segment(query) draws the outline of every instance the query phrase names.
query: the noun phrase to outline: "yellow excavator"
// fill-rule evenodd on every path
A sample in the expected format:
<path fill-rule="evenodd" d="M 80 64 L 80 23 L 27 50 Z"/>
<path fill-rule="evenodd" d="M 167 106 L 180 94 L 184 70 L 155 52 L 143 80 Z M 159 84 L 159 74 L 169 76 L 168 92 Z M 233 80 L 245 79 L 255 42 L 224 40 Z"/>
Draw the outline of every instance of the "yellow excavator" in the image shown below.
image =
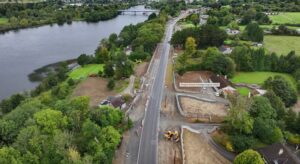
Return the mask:
<path fill-rule="evenodd" d="M 174 130 L 175 131 L 167 130 L 169 131 L 165 131 L 164 137 L 168 140 L 175 141 L 173 142 L 178 142 L 180 138 L 179 139 L 179 135 L 178 131 Z"/>

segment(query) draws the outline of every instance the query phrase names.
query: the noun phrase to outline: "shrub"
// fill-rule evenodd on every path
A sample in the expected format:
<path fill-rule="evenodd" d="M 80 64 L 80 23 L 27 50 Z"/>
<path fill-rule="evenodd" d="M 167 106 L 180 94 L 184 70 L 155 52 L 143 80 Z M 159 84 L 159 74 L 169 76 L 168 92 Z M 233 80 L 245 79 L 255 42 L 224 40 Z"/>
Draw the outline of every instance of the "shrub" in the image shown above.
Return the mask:
<path fill-rule="evenodd" d="M 110 79 L 107 85 L 107 88 L 111 90 L 114 89 L 115 85 L 115 83 L 114 79 Z"/>

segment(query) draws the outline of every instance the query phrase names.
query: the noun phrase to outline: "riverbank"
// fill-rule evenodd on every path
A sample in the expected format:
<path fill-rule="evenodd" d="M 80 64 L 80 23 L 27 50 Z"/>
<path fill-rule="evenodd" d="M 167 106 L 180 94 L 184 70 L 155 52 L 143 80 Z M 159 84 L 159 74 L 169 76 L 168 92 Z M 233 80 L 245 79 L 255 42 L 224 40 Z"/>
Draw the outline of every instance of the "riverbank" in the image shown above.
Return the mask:
<path fill-rule="evenodd" d="M 28 28 L 39 27 L 45 25 L 51 25 L 55 24 L 62 25 L 66 23 L 70 25 L 74 21 L 98 22 L 112 19 L 116 17 L 120 14 L 119 10 L 127 9 L 134 6 L 134 4 L 128 4 L 122 3 L 118 4 L 102 5 L 97 4 L 89 5 L 83 4 L 80 6 L 63 5 L 54 3 L 50 3 L 42 2 L 44 3 L 34 4 L 0 4 L 0 9 L 4 10 L 4 13 L 9 12 L 14 14 L 6 15 L 4 14 L 0 19 L 5 21 L 0 22 L 0 33 L 4 33 L 10 31 L 16 31 L 20 29 L 24 29 Z M 35 12 L 35 16 L 32 16 L 31 12 Z"/>
<path fill-rule="evenodd" d="M 0 74 L 1 78 L 0 83 L 0 100 L 5 98 L 13 94 L 33 89 L 40 83 L 36 82 L 31 82 L 28 77 L 33 71 L 49 64 L 76 58 L 81 54 L 93 54 L 98 46 L 100 41 L 105 38 L 108 38 L 111 33 L 120 33 L 124 26 L 132 24 L 134 25 L 141 22 L 143 22 L 149 17 L 141 14 L 133 15 L 119 15 L 115 18 L 108 20 L 95 23 L 78 22 L 74 22 L 70 25 L 64 25 L 60 26 L 56 24 L 52 26 L 48 25 L 35 28 L 30 28 L 18 30 L 18 32 L 11 31 L 0 35 Z M 144 6 L 137 6 L 127 9 L 130 10 L 145 10 Z"/>
<path fill-rule="evenodd" d="M 72 69 L 77 67 L 78 65 L 76 59 L 69 59 L 71 60 L 66 60 L 49 64 L 34 70 L 33 72 L 28 75 L 29 80 L 32 82 L 40 82 L 48 75 L 52 73 L 57 69 L 63 64 L 66 64 L 69 70 L 73 70 Z"/>

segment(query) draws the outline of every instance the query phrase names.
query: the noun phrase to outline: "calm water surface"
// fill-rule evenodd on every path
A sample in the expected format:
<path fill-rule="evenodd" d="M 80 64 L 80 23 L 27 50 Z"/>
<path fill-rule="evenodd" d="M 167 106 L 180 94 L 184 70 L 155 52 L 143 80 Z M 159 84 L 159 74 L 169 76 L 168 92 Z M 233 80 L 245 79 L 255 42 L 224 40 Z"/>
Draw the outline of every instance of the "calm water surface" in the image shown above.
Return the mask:
<path fill-rule="evenodd" d="M 97 47 L 102 38 L 108 37 L 112 33 L 119 33 L 125 25 L 136 24 L 147 19 L 147 16 L 139 15 L 120 15 L 113 19 L 96 23 L 74 22 L 70 25 L 66 24 L 62 26 L 54 25 L 52 26 L 48 25 L 36 28 L 23 29 L 16 32 L 13 31 L 0 35 L 0 100 L 15 93 L 34 88 L 37 84 L 29 81 L 28 76 L 34 70 L 48 64 L 78 57 L 81 53 L 92 54 Z M 138 6 L 128 9 L 131 10 L 143 10 L 145 6 Z"/>

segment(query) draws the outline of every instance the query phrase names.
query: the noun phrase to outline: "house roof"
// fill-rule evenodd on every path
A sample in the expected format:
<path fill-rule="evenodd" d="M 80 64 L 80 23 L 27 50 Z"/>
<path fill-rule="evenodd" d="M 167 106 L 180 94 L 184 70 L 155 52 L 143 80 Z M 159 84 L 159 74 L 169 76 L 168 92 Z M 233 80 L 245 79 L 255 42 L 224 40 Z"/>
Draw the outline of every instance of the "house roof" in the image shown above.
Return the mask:
<path fill-rule="evenodd" d="M 222 75 L 220 75 L 212 74 L 210 78 L 212 81 L 212 82 L 216 83 L 220 83 L 220 87 L 217 88 L 221 89 L 224 88 L 230 85 L 230 83 L 228 79 L 227 79 Z"/>
<path fill-rule="evenodd" d="M 299 159 L 298 159 L 290 154 L 289 150 L 287 150 L 285 146 L 280 143 L 275 143 L 271 145 L 260 149 L 258 149 L 258 151 L 264 158 L 267 162 L 269 164 L 295 164 L 300 163 Z"/>
<path fill-rule="evenodd" d="M 117 97 L 113 97 L 110 102 L 111 102 L 112 106 L 116 108 L 119 107 L 121 107 L 125 102 L 125 101 L 122 96 L 115 96 Z"/>
<path fill-rule="evenodd" d="M 233 49 L 229 46 L 226 46 L 224 45 L 222 46 L 218 49 L 222 52 L 230 50 L 231 50 Z"/>

